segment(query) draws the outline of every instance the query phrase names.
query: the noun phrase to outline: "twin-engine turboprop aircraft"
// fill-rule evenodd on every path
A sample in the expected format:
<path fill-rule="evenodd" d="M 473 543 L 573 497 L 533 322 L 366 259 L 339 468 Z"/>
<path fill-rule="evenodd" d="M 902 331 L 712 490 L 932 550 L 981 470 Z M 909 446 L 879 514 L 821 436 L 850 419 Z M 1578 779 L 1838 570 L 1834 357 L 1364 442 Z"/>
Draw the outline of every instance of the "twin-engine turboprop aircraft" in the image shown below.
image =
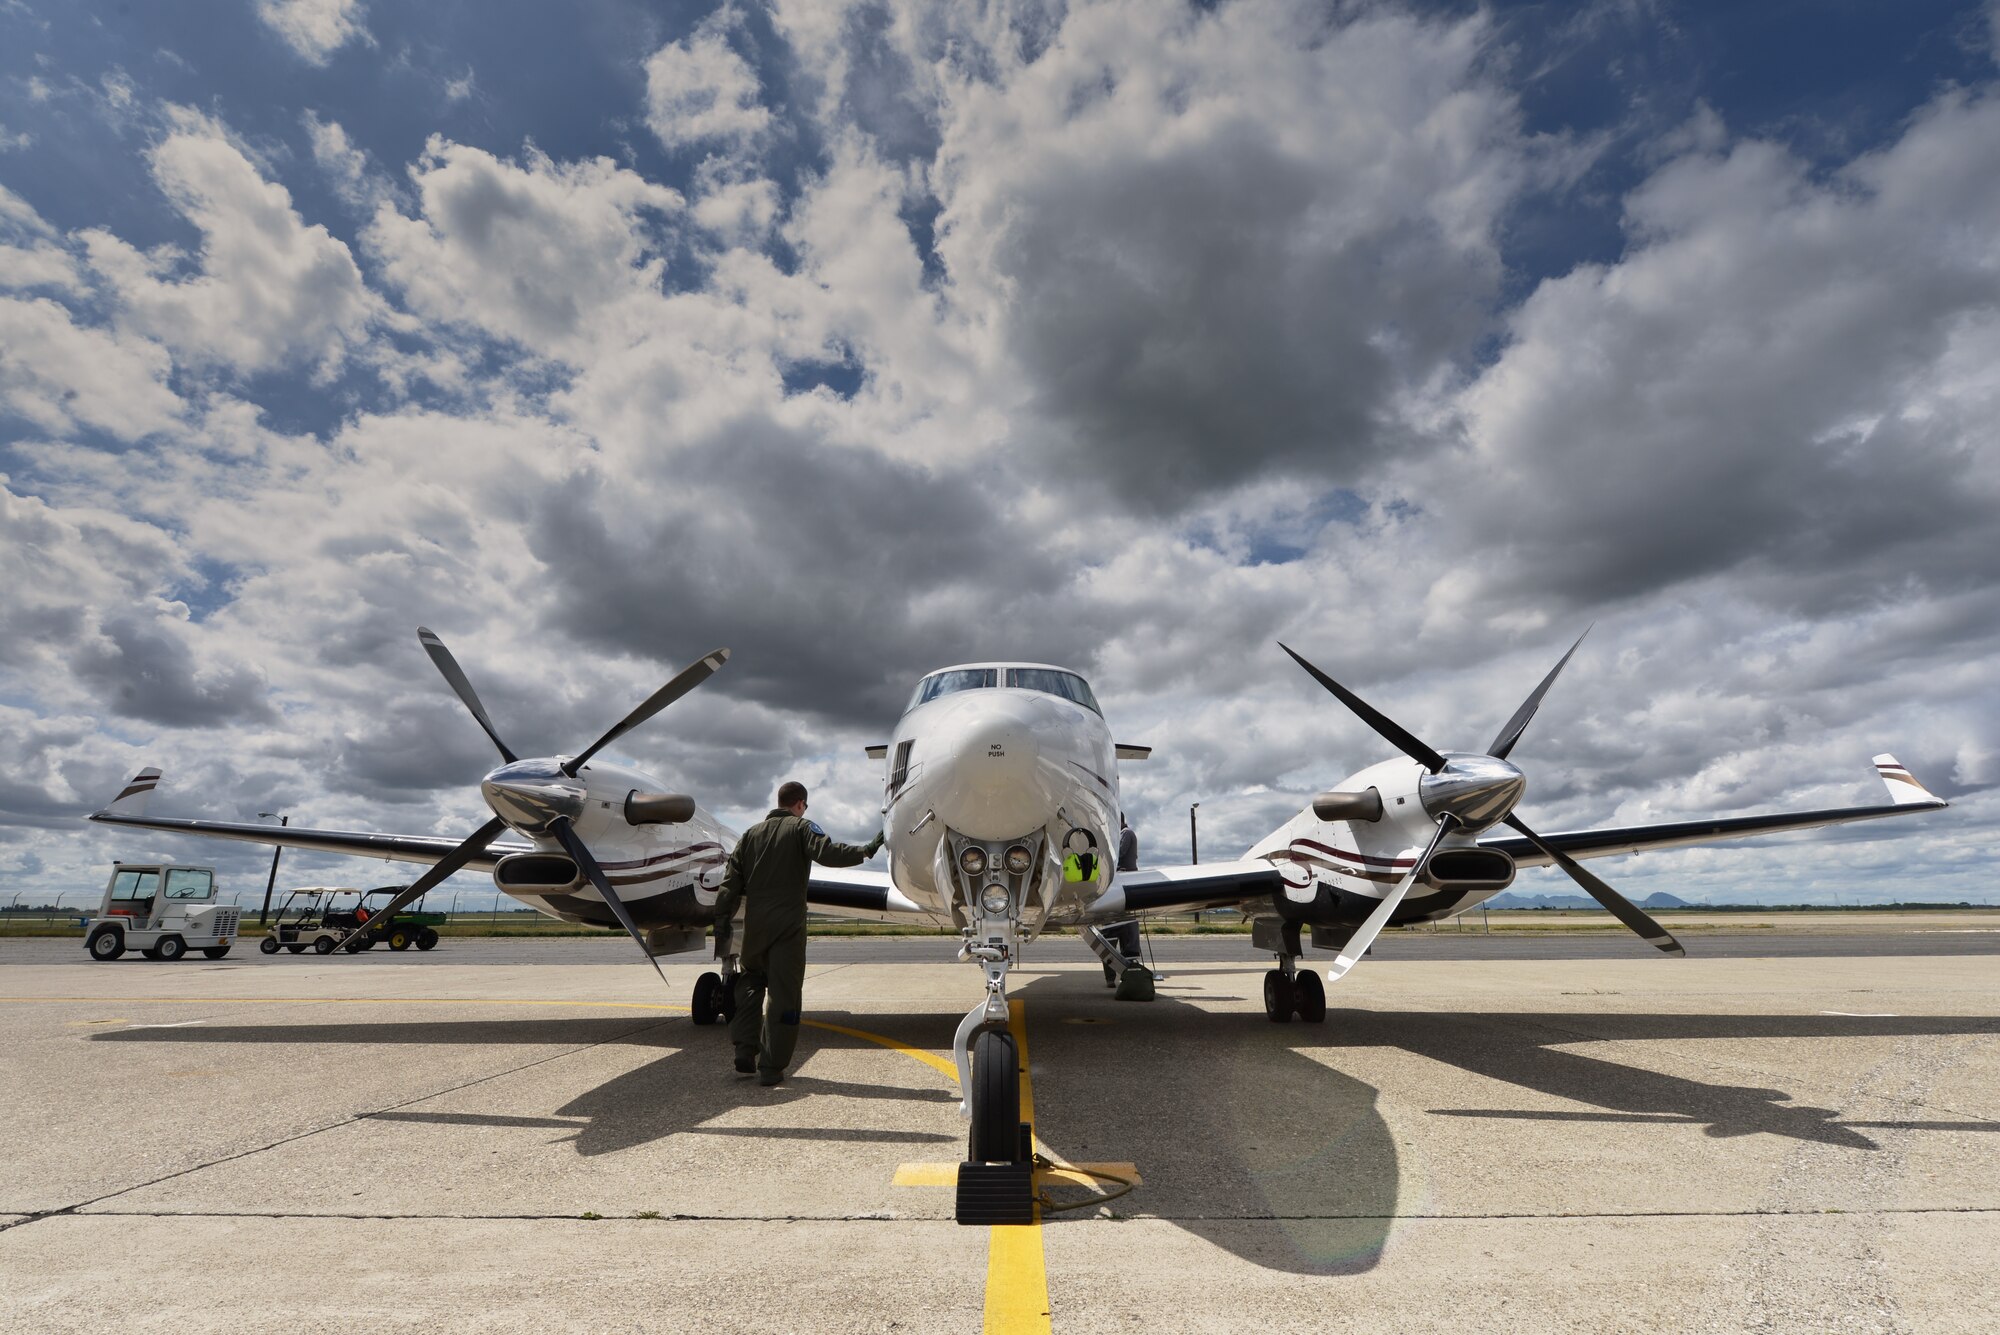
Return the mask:
<path fill-rule="evenodd" d="M 1325 990 L 1317 973 L 1298 969 L 1304 939 L 1335 955 L 1326 980 L 1341 980 L 1385 927 L 1455 916 L 1509 886 L 1518 867 L 1555 864 L 1641 937 L 1669 955 L 1684 953 L 1671 934 L 1577 861 L 1643 849 L 1693 845 L 1945 807 L 1888 754 L 1874 759 L 1893 801 L 1880 805 L 1539 835 L 1516 812 L 1528 781 L 1508 757 L 1576 646 L 1571 647 L 1482 753 L 1438 752 L 1286 647 L 1298 664 L 1403 755 L 1354 773 L 1234 861 L 1119 872 L 1110 856 L 1121 817 L 1117 761 L 1145 758 L 1148 748 L 1115 743 L 1086 680 L 1062 668 L 1014 661 L 957 665 L 924 676 L 888 743 L 867 750 L 887 765 L 883 802 L 888 871 L 815 869 L 807 892 L 814 908 L 836 914 L 957 926 L 962 957 L 983 970 L 987 995 L 958 1025 L 953 1044 L 970 1132 L 968 1163 L 960 1170 L 960 1219 L 1002 1223 L 1028 1212 L 1032 1165 L 1017 1123 L 1019 1063 L 1008 1028 L 1007 982 L 1024 944 L 1052 924 L 1078 928 L 1124 999 L 1150 999 L 1152 978 L 1137 960 L 1138 920 L 1150 914 L 1230 905 L 1252 921 L 1252 945 L 1277 957 L 1264 980 L 1265 1013 L 1275 1022 L 1325 1019 Z M 599 750 L 708 678 L 729 656 L 719 649 L 687 668 L 579 755 L 522 760 L 507 747 L 457 663 L 434 633 L 420 628 L 419 641 L 503 758 L 480 784 L 494 818 L 463 840 L 153 817 L 141 813 L 160 771 L 146 769 L 92 821 L 431 864 L 389 909 L 412 901 L 459 870 L 489 871 L 500 890 L 558 919 L 625 928 L 652 960 L 715 940 L 720 973 L 703 973 L 694 991 L 694 1021 L 706 1025 L 726 1015 L 736 963 L 731 925 L 714 920 L 721 865 L 737 837 L 685 795 L 669 793 L 641 773 L 592 759 Z"/>

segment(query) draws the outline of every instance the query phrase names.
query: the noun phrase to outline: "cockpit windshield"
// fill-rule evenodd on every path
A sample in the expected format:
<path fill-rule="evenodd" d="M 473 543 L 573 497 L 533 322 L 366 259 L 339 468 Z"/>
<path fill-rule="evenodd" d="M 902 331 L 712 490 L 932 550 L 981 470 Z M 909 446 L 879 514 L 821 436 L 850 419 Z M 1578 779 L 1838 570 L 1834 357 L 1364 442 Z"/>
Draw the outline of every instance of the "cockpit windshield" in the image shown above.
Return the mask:
<path fill-rule="evenodd" d="M 931 674 L 920 682 L 905 713 L 942 696 L 969 690 L 992 688 L 999 686 L 1036 691 L 1061 697 L 1101 715 L 1102 711 L 1084 679 L 1067 671 L 1041 667 L 1009 667 L 1004 669 L 984 667 L 951 669 Z"/>
<path fill-rule="evenodd" d="M 949 670 L 933 674 L 921 681 L 905 712 L 944 695 L 967 690 L 996 687 L 997 683 L 997 668 L 973 668 Z"/>
<path fill-rule="evenodd" d="M 1021 667 L 1007 669 L 1007 686 L 1016 688 L 1032 690 L 1059 696 L 1101 715 L 1101 710 L 1088 685 L 1081 677 L 1069 672 L 1046 668 Z"/>

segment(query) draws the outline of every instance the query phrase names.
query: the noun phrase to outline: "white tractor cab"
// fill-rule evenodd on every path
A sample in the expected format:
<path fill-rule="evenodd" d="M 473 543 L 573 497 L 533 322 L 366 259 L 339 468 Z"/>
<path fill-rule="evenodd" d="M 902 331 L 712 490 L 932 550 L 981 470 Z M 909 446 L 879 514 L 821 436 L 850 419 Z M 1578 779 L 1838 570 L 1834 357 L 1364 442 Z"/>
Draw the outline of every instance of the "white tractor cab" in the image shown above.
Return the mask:
<path fill-rule="evenodd" d="M 115 863 L 100 909 L 87 921 L 86 946 L 92 958 L 105 961 L 117 960 L 128 949 L 138 949 L 151 959 L 172 961 L 197 948 L 211 960 L 226 957 L 238 932 L 240 909 L 218 903 L 213 868 L 187 866 Z"/>

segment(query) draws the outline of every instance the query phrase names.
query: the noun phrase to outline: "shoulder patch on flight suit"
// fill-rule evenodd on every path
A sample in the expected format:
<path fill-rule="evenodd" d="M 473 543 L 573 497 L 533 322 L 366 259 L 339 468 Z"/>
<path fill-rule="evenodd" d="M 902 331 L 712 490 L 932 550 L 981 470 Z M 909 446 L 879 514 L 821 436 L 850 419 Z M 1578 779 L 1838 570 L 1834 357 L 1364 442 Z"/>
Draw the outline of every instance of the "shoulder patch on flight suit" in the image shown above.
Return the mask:
<path fill-rule="evenodd" d="M 826 837 L 826 832 L 815 822 L 808 819 L 806 823 L 808 827 L 813 833 L 822 837 Z"/>

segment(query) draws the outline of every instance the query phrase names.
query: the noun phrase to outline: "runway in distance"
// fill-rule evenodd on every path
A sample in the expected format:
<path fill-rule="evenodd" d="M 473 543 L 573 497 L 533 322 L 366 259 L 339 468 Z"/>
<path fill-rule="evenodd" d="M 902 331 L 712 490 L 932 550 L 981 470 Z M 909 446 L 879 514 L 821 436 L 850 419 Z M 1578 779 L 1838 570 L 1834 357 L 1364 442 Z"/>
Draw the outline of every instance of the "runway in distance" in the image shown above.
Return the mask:
<path fill-rule="evenodd" d="M 982 969 L 987 991 L 953 1035 L 970 1145 L 960 1187 L 960 1221 L 994 1221 L 968 1202 L 967 1187 L 988 1166 L 1006 1191 L 1029 1191 L 1018 1113 L 1018 1060 L 1008 1028 L 1007 979 L 1025 944 L 1051 925 L 1074 927 L 1093 946 L 1121 999 L 1150 1000 L 1153 980 L 1138 959 L 1138 921 L 1151 914 L 1230 906 L 1252 921 L 1252 947 L 1276 957 L 1264 980 L 1265 1014 L 1274 1022 L 1325 1020 L 1325 989 L 1318 972 L 1298 967 L 1306 945 L 1334 954 L 1325 981 L 1343 979 L 1385 927 L 1455 916 L 1507 888 L 1519 868 L 1554 864 L 1652 946 L 1677 956 L 1681 945 L 1652 918 L 1582 866 L 1580 860 L 1935 810 L 1945 806 L 1889 754 L 1874 758 L 1891 800 L 1879 805 L 1540 834 L 1518 814 L 1528 779 L 1509 757 L 1577 645 L 1573 645 L 1481 752 L 1438 752 L 1285 645 L 1285 652 L 1400 754 L 1348 776 L 1233 861 L 1117 871 L 1113 853 L 1121 821 L 1118 762 L 1144 760 L 1149 748 L 1116 742 L 1085 678 L 1060 666 L 1003 660 L 956 665 L 923 676 L 888 741 L 867 751 L 885 764 L 883 804 L 887 870 L 814 868 L 808 899 L 820 912 L 958 928 L 961 958 Z M 161 773 L 147 768 L 93 822 L 431 864 L 389 908 L 413 901 L 458 870 L 484 871 L 513 898 L 562 920 L 625 928 L 651 960 L 713 943 L 719 971 L 702 974 L 692 1002 L 698 1025 L 726 1015 L 737 934 L 714 913 L 722 865 L 736 837 L 688 795 L 668 792 L 648 775 L 594 758 L 600 750 L 703 682 L 728 660 L 727 649 L 701 657 L 577 755 L 522 759 L 507 746 L 457 662 L 435 634 L 419 628 L 422 645 L 503 759 L 480 782 L 492 819 L 463 840 L 148 816 L 143 808 Z"/>

